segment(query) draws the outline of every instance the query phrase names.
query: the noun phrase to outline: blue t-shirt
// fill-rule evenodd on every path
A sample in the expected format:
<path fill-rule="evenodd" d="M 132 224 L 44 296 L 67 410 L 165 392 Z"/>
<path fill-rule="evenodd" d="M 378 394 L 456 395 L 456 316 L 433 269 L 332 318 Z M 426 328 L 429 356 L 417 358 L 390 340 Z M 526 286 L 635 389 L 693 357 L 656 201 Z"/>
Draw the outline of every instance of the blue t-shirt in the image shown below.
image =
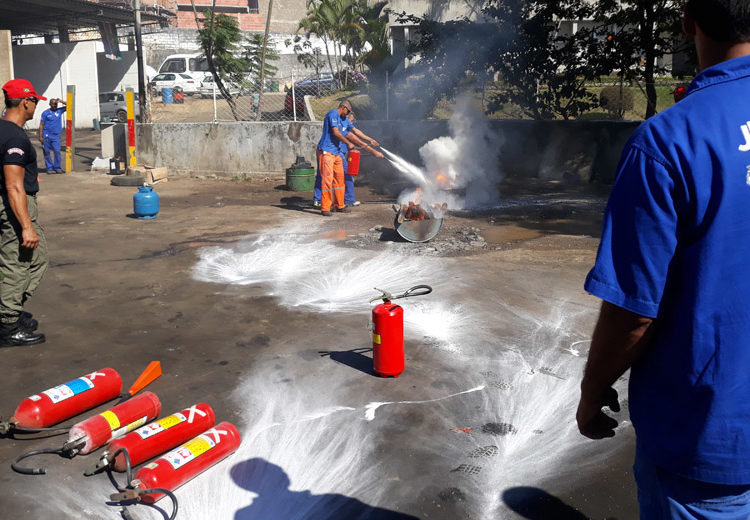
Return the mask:
<path fill-rule="evenodd" d="M 702 481 L 723 484 L 750 484 L 750 267 L 750 62 L 750 55 L 716 65 L 701 72 L 690 85 L 685 99 L 644 123 L 634 132 L 623 153 L 607 209 L 596 264 L 586 278 L 585 289 L 602 299 L 640 315 L 655 318 L 650 346 L 631 370 L 629 389 L 630 415 L 643 450 L 655 464 L 677 474 Z"/>
<path fill-rule="evenodd" d="M 53 111 L 52 109 L 48 109 L 43 112 L 41 116 L 41 120 L 44 124 L 43 133 L 58 134 L 62 134 L 62 125 L 63 115 L 66 111 L 66 107 L 60 107 Z"/>
<path fill-rule="evenodd" d="M 337 155 L 339 154 L 339 146 L 343 143 L 333 135 L 333 128 L 337 128 L 341 129 L 342 121 L 337 109 L 333 109 L 328 112 L 325 117 L 323 123 L 323 132 L 320 140 L 318 144 L 318 149 L 322 151 Z"/>

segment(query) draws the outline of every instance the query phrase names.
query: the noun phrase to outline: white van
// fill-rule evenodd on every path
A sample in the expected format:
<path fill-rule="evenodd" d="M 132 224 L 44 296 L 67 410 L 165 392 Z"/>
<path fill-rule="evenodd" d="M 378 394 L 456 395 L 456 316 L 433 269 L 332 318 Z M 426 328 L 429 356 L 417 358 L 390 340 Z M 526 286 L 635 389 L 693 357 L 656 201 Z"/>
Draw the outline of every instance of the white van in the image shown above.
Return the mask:
<path fill-rule="evenodd" d="M 201 83 L 205 76 L 210 74 L 207 61 L 201 53 L 195 54 L 176 54 L 168 56 L 162 63 L 157 71 L 160 73 L 184 73 L 188 74 Z"/>

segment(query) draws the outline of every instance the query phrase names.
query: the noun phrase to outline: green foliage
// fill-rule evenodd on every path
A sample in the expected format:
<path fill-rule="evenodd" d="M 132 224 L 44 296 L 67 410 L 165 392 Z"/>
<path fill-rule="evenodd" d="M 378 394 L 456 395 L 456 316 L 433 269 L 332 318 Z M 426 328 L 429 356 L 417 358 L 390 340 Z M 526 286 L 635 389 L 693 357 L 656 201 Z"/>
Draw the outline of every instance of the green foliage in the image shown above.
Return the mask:
<path fill-rule="evenodd" d="M 239 121 L 239 116 L 236 110 L 236 105 L 230 91 L 225 87 L 225 82 L 232 82 L 238 85 L 243 83 L 248 67 L 247 61 L 237 56 L 240 50 L 239 44 L 242 40 L 242 35 L 236 18 L 221 14 L 216 14 L 207 9 L 202 20 L 204 26 L 198 30 L 198 39 L 217 86 L 229 105 L 235 119 Z"/>
<path fill-rule="evenodd" d="M 198 32 L 198 40 L 207 59 L 212 62 L 216 72 L 221 80 L 239 83 L 248 71 L 248 62 L 239 56 L 241 49 L 240 44 L 243 38 L 236 18 L 222 14 L 214 14 L 211 10 L 204 11 L 203 26 Z"/>
<path fill-rule="evenodd" d="M 295 50 L 298 54 L 298 60 L 306 66 L 314 69 L 319 72 L 319 57 L 315 55 L 309 42 L 310 36 L 314 34 L 321 38 L 326 45 L 333 44 L 336 61 L 335 66 L 328 55 L 328 60 L 331 73 L 339 77 L 347 78 L 339 70 L 339 59 L 352 67 L 367 65 L 372 71 L 390 57 L 390 47 L 388 37 L 388 21 L 385 9 L 387 2 L 383 1 L 368 5 L 367 0 L 322 0 L 308 3 L 308 10 L 305 17 L 299 22 L 298 33 L 303 33 L 307 41 L 307 45 L 300 43 L 301 38 L 295 40 Z"/>
<path fill-rule="evenodd" d="M 621 84 L 604 87 L 599 95 L 599 105 L 609 113 L 611 118 L 618 119 L 622 119 L 625 113 L 634 108 L 634 97 L 630 89 Z"/>
<path fill-rule="evenodd" d="M 246 39 L 243 46 L 244 54 L 244 59 L 246 60 L 247 74 L 256 77 L 260 76 L 261 63 L 264 43 L 264 35 L 255 33 Z M 278 67 L 268 62 L 278 61 L 280 58 L 273 47 L 267 45 L 265 55 L 265 77 L 274 77 L 278 71 Z"/>
<path fill-rule="evenodd" d="M 446 96 L 452 96 L 457 90 L 473 83 L 483 83 L 496 74 L 509 88 L 493 93 L 488 104 L 490 112 L 508 103 L 518 105 L 526 116 L 536 119 L 575 118 L 596 105 L 598 100 L 585 89 L 585 82 L 595 80 L 603 71 L 595 60 L 598 51 L 596 37 L 589 32 L 580 31 L 574 35 L 560 35 L 559 20 L 586 19 L 591 15 L 590 3 L 583 0 L 570 0 L 566 2 L 506 0 L 488 0 L 483 10 L 486 21 L 479 23 L 465 19 L 441 23 L 426 19 L 407 16 L 400 18 L 417 24 L 421 39 L 410 49 L 410 53 L 419 55 L 420 59 L 415 68 L 429 79 L 423 85 L 433 103 Z"/>
<path fill-rule="evenodd" d="M 683 1 L 677 0 L 637 0 L 629 2 L 623 2 L 616 0 L 601 0 L 596 2 L 593 14 L 598 23 L 594 32 L 602 42 L 599 59 L 610 71 L 616 71 L 621 78 L 643 83 L 647 99 L 646 119 L 656 113 L 657 92 L 654 85 L 656 75 L 666 71 L 658 65 L 665 55 L 687 50 L 693 46 L 682 35 L 681 25 Z"/>

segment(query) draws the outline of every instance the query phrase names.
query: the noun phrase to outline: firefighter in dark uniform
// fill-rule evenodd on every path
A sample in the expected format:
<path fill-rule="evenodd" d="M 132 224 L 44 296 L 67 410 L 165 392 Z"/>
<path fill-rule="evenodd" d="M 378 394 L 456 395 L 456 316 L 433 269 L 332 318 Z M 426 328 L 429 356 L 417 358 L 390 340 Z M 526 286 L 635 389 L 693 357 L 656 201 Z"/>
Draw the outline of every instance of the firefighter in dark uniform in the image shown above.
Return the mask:
<path fill-rule="evenodd" d="M 2 86 L 5 102 L 5 113 L 0 121 L 0 240 L 0 338 L 0 346 L 32 345 L 45 342 L 45 335 L 34 332 L 39 324 L 30 314 L 24 311 L 24 303 L 33 295 L 47 268 L 48 262 L 46 238 L 43 229 L 37 222 L 38 213 L 36 195 L 39 190 L 36 153 L 23 127 L 25 123 L 33 118 L 38 101 L 47 99 L 38 95 L 29 81 L 22 79 L 14 79 Z"/>

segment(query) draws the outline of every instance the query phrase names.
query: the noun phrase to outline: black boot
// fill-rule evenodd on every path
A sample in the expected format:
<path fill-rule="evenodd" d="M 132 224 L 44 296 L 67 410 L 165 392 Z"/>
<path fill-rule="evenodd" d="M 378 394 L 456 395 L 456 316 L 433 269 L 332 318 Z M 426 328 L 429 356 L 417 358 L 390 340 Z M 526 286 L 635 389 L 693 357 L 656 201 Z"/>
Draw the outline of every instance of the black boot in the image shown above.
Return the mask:
<path fill-rule="evenodd" d="M 22 311 L 18 321 L 18 326 L 19 328 L 28 332 L 34 332 L 38 327 L 38 321 L 32 317 L 31 313 L 24 311 Z"/>
<path fill-rule="evenodd" d="M 10 323 L 0 323 L 0 346 L 22 346 L 43 343 L 46 339 L 44 335 L 25 329 L 23 324 L 30 325 L 38 325 L 29 313 L 24 313 L 29 316 L 22 315 L 16 322 Z"/>
<path fill-rule="evenodd" d="M 46 341 L 44 334 L 24 330 L 19 328 L 15 332 L 8 335 L 4 335 L 0 338 L 1 346 L 23 346 L 39 344 Z"/>

